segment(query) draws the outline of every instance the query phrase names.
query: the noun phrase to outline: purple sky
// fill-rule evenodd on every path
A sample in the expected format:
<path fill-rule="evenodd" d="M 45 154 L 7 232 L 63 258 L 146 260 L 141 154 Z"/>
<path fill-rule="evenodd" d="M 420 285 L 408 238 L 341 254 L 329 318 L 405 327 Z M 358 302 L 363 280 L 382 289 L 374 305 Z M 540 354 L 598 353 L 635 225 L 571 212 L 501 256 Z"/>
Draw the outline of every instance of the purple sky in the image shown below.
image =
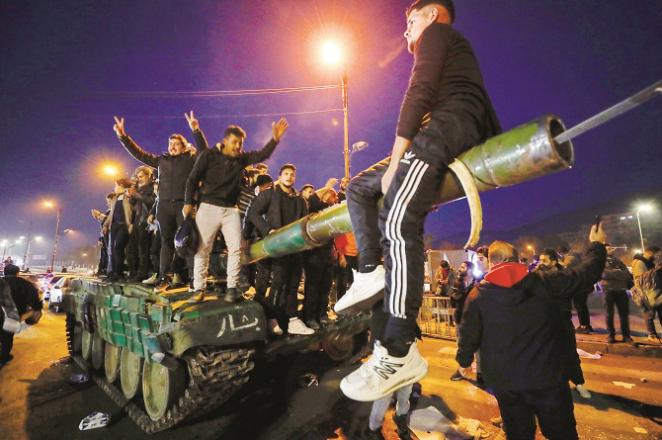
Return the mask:
<path fill-rule="evenodd" d="M 308 86 L 334 83 L 338 77 L 321 66 L 313 50 L 322 34 L 337 34 L 351 48 L 349 69 L 350 87 L 350 142 L 366 140 L 370 148 L 354 155 L 352 169 L 354 173 L 382 158 L 391 148 L 399 107 L 411 69 L 412 58 L 403 48 L 404 10 L 409 0 L 377 1 L 268 0 L 260 1 L 113 1 L 7 1 L 0 3 L 0 160 L 0 238 L 22 235 L 32 220 L 34 232 L 50 237 L 54 229 L 54 215 L 35 209 L 36 202 L 46 196 L 58 198 L 64 209 L 63 227 L 81 231 L 78 239 L 69 239 L 65 247 L 93 241 L 98 227 L 88 214 L 89 207 L 103 208 L 103 196 L 113 185 L 95 174 L 94 164 L 104 157 L 120 160 L 128 171 L 139 165 L 126 155 L 112 132 L 112 115 L 125 115 L 127 131 L 147 150 L 163 152 L 169 133 L 181 132 L 190 138 L 183 112 L 194 109 L 210 140 L 217 140 L 227 124 L 238 123 L 248 131 L 248 149 L 263 145 L 274 117 L 248 115 L 310 111 L 340 108 L 339 90 L 226 98 L 173 97 L 161 98 L 144 97 L 144 93 Z M 505 130 L 547 113 L 556 113 L 570 126 L 662 78 L 662 9 L 659 0 L 507 1 L 457 0 L 457 27 L 472 44 L 482 66 L 485 82 Z M 575 141 L 577 162 L 574 170 L 484 195 L 485 229 L 506 229 L 627 193 L 659 188 L 662 99 L 658 99 Z M 268 164 L 274 169 L 286 161 L 299 167 L 297 187 L 307 183 L 322 185 L 327 177 L 343 175 L 341 112 L 289 116 L 290 131 Z M 461 233 L 469 228 L 465 204 L 455 203 L 431 216 L 427 229 L 439 237 Z M 135 93 L 139 96 L 121 96 L 115 92 Z"/>

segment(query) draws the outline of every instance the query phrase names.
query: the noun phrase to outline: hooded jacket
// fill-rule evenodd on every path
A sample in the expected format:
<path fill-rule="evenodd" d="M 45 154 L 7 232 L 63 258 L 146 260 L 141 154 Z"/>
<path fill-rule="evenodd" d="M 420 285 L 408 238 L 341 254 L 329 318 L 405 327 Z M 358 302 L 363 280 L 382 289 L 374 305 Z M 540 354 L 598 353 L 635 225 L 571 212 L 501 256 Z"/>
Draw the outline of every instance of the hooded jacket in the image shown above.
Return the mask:
<path fill-rule="evenodd" d="M 456 359 L 462 368 L 470 366 L 475 352 L 480 349 L 482 373 L 486 384 L 497 390 L 521 390 L 540 389 L 559 385 L 565 381 L 563 362 L 566 350 L 561 316 L 557 303 L 558 297 L 569 297 L 577 290 L 592 285 L 600 278 L 605 262 L 606 251 L 602 244 L 594 243 L 589 249 L 581 265 L 576 268 L 550 272 L 528 272 L 527 266 L 517 263 L 505 263 L 493 267 L 482 282 L 471 291 L 465 304 L 462 321 L 458 331 L 458 350 Z"/>

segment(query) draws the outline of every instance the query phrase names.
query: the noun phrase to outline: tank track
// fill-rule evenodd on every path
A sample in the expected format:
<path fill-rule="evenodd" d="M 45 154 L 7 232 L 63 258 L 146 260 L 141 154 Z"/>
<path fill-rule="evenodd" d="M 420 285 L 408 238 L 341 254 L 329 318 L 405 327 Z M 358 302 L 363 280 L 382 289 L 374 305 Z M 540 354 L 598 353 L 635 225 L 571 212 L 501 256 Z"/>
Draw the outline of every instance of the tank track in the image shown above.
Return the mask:
<path fill-rule="evenodd" d="M 232 397 L 249 379 L 248 373 L 254 368 L 254 363 L 251 358 L 256 350 L 244 348 L 218 350 L 212 347 L 198 347 L 183 357 L 187 364 L 189 375 L 189 382 L 187 387 L 161 420 L 154 421 L 148 416 L 141 404 L 125 398 L 118 386 L 109 383 L 103 375 L 91 374 L 92 378 L 103 391 L 118 405 L 123 408 L 132 420 L 145 432 L 151 434 L 166 430 L 188 419 L 193 419 L 203 415 L 217 408 Z M 89 365 L 79 356 L 74 356 L 74 360 L 83 368 L 90 372 Z"/>
<path fill-rule="evenodd" d="M 69 355 L 73 357 L 76 354 L 74 350 L 74 331 L 76 323 L 76 320 L 74 315 L 67 313 L 66 316 L 65 326 L 66 330 L 66 337 L 67 347 Z"/>

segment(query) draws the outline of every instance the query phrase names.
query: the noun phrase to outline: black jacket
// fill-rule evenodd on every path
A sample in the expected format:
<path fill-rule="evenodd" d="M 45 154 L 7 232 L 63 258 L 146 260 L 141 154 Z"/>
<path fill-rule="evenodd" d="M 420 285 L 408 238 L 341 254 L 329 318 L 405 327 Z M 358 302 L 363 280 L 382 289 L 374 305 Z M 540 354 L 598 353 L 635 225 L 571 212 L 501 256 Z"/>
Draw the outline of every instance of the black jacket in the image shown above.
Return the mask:
<path fill-rule="evenodd" d="M 470 44 L 461 34 L 449 25 L 436 23 L 424 30 L 414 49 L 414 64 L 408 88 L 401 107 L 397 130 L 397 135 L 412 140 L 419 130 L 424 116 L 429 113 L 447 112 L 461 116 L 463 120 L 473 121 L 478 129 L 479 136 L 482 141 L 501 132 L 500 125 L 483 83 L 482 75 L 477 61 Z"/>
<path fill-rule="evenodd" d="M 43 306 L 42 301 L 40 300 L 38 291 L 34 284 L 23 278 L 16 276 L 6 276 L 4 279 L 11 289 L 11 295 L 18 311 L 19 315 L 23 315 L 29 306 L 33 310 L 42 310 Z"/>
<path fill-rule="evenodd" d="M 233 158 L 223 154 L 218 148 L 207 148 L 207 141 L 202 131 L 196 130 L 193 134 L 198 147 L 203 150 L 199 155 L 191 171 L 186 184 L 186 192 L 185 199 L 186 203 L 192 203 L 195 190 L 199 191 L 201 203 L 208 203 L 214 205 L 227 207 L 236 206 L 244 173 L 244 168 L 251 164 L 260 162 L 269 158 L 275 149 L 278 143 L 272 139 L 260 150 L 241 153 L 238 157 Z M 198 185 L 202 181 L 202 187 L 198 189 Z"/>
<path fill-rule="evenodd" d="M 282 217 L 281 208 L 281 204 L 284 197 L 295 197 L 297 205 L 296 210 L 296 218 L 304 217 L 308 212 L 304 199 L 298 195 L 289 195 L 284 193 L 278 186 L 260 193 L 252 202 L 246 214 L 246 219 L 258 230 L 261 237 L 266 237 L 271 229 L 278 229 L 286 225 Z"/>
<path fill-rule="evenodd" d="M 142 187 L 137 187 L 136 190 L 137 194 L 131 197 L 131 200 L 134 205 L 134 225 L 140 225 L 145 224 L 156 199 L 156 196 L 154 192 L 154 184 L 150 182 L 146 185 Z"/>
<path fill-rule="evenodd" d="M 555 297 L 571 297 L 573 292 L 595 283 L 600 278 L 605 262 L 606 252 L 603 244 L 593 243 L 589 249 L 582 263 L 576 270 L 568 269 L 560 271 L 527 273 L 527 266 L 515 263 L 505 263 L 492 268 L 483 281 L 470 293 L 465 304 L 462 321 L 458 333 L 458 350 L 456 359 L 463 368 L 471 364 L 475 352 L 480 349 L 482 374 L 486 383 L 497 390 L 520 390 L 539 389 L 559 385 L 565 380 L 564 365 L 567 349 L 567 341 L 562 327 L 565 320 L 561 318 Z"/>
<path fill-rule="evenodd" d="M 123 136 L 118 139 L 133 158 L 149 166 L 158 169 L 159 183 L 159 201 L 166 202 L 183 201 L 185 197 L 185 189 L 187 180 L 196 160 L 196 155 L 191 153 L 186 152 L 176 156 L 172 156 L 167 153 L 159 155 L 143 150 L 130 136 Z"/>

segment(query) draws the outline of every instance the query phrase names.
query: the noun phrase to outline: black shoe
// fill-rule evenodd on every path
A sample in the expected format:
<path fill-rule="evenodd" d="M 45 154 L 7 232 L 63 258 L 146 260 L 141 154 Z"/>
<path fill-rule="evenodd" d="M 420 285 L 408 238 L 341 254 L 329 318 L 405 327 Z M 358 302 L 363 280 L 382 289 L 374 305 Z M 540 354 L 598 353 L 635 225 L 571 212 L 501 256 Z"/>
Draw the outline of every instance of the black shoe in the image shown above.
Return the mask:
<path fill-rule="evenodd" d="M 130 282 L 138 283 L 142 283 L 142 281 L 148 278 L 148 275 L 145 273 L 138 273 L 129 279 Z"/>
<path fill-rule="evenodd" d="M 456 371 L 450 378 L 451 381 L 459 381 L 464 379 L 464 376 L 458 371 Z"/>
<path fill-rule="evenodd" d="M 319 323 L 315 320 L 314 319 L 310 319 L 305 322 L 308 327 L 314 330 L 318 330 L 321 328 Z"/>
<path fill-rule="evenodd" d="M 632 338 L 629 336 L 624 336 L 622 340 L 625 343 L 630 343 L 634 342 Z"/>
<path fill-rule="evenodd" d="M 319 322 L 320 326 L 324 327 L 328 325 L 329 325 L 330 321 L 328 317 L 323 317 L 319 319 Z"/>
<path fill-rule="evenodd" d="M 9 363 L 14 357 L 12 354 L 10 354 L 6 357 L 2 357 L 4 358 L 0 359 L 0 366 L 3 366 Z"/>
<path fill-rule="evenodd" d="M 242 297 L 241 293 L 239 292 L 237 288 L 228 288 L 225 293 L 224 300 L 227 302 L 234 303 L 239 301 Z"/>
<path fill-rule="evenodd" d="M 581 325 L 575 329 L 575 333 L 580 334 L 588 334 L 592 333 L 593 330 L 591 326 Z"/>
<path fill-rule="evenodd" d="M 407 421 L 407 414 L 400 415 L 394 414 L 393 419 L 395 423 L 397 428 L 396 430 L 398 435 L 401 440 L 410 440 L 411 438 L 409 429 Z"/>
<path fill-rule="evenodd" d="M 607 342 L 610 344 L 612 344 L 616 343 L 615 336 L 611 335 L 608 338 Z"/>

